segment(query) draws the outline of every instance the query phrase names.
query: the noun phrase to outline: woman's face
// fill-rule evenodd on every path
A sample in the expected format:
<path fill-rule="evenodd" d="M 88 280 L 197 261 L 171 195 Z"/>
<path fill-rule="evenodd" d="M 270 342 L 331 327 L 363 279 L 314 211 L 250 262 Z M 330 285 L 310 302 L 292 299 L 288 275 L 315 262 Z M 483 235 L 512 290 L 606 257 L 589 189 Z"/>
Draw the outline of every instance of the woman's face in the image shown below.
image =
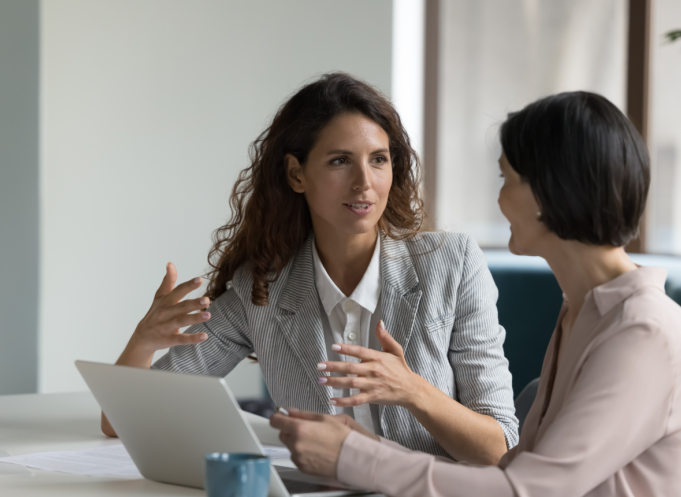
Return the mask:
<path fill-rule="evenodd" d="M 360 114 L 352 113 L 338 116 L 323 128 L 316 143 L 310 152 L 306 164 L 301 166 L 292 154 L 287 156 L 288 180 L 294 191 L 304 194 L 310 209 L 313 224 L 316 232 L 331 230 L 349 235 L 361 234 L 375 231 L 377 223 L 385 210 L 392 181 L 392 165 L 389 149 L 389 138 L 386 132 L 372 120 Z"/>
<path fill-rule="evenodd" d="M 538 255 L 544 242 L 550 237 L 550 233 L 545 224 L 539 220 L 541 207 L 539 206 L 528 182 L 523 181 L 520 176 L 511 166 L 503 152 L 498 162 L 504 182 L 499 194 L 498 202 L 502 213 L 510 222 L 511 236 L 509 242 L 509 250 L 516 255 Z"/>

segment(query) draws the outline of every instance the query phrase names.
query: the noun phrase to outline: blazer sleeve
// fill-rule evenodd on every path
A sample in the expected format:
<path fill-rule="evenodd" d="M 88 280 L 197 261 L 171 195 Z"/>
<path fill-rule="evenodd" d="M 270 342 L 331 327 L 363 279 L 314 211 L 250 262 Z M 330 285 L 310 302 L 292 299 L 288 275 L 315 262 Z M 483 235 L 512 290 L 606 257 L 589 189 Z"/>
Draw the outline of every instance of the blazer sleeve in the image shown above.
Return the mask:
<path fill-rule="evenodd" d="M 209 310 L 211 317 L 209 321 L 189 327 L 185 332 L 191 334 L 205 332 L 208 336 L 207 340 L 199 344 L 185 345 L 173 347 L 162 357 L 152 365 L 152 369 L 194 374 L 224 377 L 245 357 L 253 351 L 253 346 L 249 337 L 247 316 L 242 302 L 235 289 L 232 287 L 210 305 Z"/>
<path fill-rule="evenodd" d="M 499 325 L 496 304 L 498 296 L 498 291 L 486 263 L 484 255 L 474 240 L 467 236 L 467 243 L 461 278 L 458 289 L 454 323 L 448 354 L 456 382 L 458 401 L 473 411 L 493 417 L 500 425 L 505 435 L 507 447 L 511 448 L 518 444 L 518 422 L 515 413 L 511 376 L 503 349 L 505 330 Z"/>

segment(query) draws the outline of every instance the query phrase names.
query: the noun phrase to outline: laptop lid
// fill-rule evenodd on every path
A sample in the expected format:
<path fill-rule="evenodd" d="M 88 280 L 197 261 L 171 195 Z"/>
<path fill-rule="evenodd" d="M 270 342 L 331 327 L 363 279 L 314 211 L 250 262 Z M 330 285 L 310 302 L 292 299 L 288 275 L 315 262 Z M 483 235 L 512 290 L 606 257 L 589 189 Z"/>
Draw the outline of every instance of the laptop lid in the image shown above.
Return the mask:
<path fill-rule="evenodd" d="M 76 361 L 76 366 L 142 475 L 151 480 L 199 488 L 204 486 L 204 456 L 214 452 L 244 452 L 264 455 L 263 448 L 251 426 L 246 420 L 224 378 L 193 375 L 81 361 Z M 269 496 L 287 497 L 291 495 L 278 474 L 287 475 L 287 483 L 297 481 L 295 495 L 321 495 L 328 497 L 335 495 L 348 495 L 352 492 L 329 480 L 324 484 L 309 487 L 307 492 L 302 484 L 307 479 L 314 478 L 288 468 L 276 468 L 272 465 Z"/>

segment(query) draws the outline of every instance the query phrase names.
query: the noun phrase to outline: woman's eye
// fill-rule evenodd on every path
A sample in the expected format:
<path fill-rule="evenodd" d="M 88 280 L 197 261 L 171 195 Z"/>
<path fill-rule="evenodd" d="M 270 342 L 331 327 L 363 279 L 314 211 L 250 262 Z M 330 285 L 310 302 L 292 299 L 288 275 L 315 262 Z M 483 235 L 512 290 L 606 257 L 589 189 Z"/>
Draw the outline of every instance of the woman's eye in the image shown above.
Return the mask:
<path fill-rule="evenodd" d="M 387 158 L 384 156 L 377 156 L 374 160 L 380 164 L 382 164 L 388 162 Z"/>
<path fill-rule="evenodd" d="M 340 158 L 333 159 L 331 162 L 331 164 L 345 164 L 347 163 L 347 159 L 343 157 L 338 157 Z"/>

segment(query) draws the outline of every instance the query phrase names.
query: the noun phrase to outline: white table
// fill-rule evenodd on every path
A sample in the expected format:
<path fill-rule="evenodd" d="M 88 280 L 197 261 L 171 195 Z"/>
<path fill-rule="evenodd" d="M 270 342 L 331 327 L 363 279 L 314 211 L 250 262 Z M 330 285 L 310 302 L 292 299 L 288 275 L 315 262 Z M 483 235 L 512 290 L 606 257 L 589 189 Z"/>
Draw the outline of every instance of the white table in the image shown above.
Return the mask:
<path fill-rule="evenodd" d="M 0 396 L 0 450 L 8 451 L 12 456 L 39 452 L 86 449 L 120 444 L 120 440 L 109 438 L 102 434 L 100 427 L 100 408 L 90 392 L 62 394 L 37 394 Z M 121 495 L 128 497 L 147 496 L 206 496 L 203 490 L 155 482 L 148 480 L 111 476 L 93 477 L 46 471 L 30 468 L 34 475 L 0 475 L 0 497 L 51 497 L 64 496 L 73 497 L 84 496 L 91 497 Z"/>
<path fill-rule="evenodd" d="M 44 394 L 0 396 L 0 450 L 9 451 L 13 456 L 38 452 L 95 448 L 120 443 L 119 439 L 111 439 L 102 434 L 100 428 L 100 409 L 90 392 L 66 394 Z M 144 479 L 132 479 L 114 476 L 92 477 L 31 469 L 35 475 L 0 476 L 0 496 L 7 497 L 67 496 L 72 497 L 85 496 L 89 497 L 123 495 L 131 497 L 142 496 L 206 496 L 203 490 L 159 483 Z"/>

